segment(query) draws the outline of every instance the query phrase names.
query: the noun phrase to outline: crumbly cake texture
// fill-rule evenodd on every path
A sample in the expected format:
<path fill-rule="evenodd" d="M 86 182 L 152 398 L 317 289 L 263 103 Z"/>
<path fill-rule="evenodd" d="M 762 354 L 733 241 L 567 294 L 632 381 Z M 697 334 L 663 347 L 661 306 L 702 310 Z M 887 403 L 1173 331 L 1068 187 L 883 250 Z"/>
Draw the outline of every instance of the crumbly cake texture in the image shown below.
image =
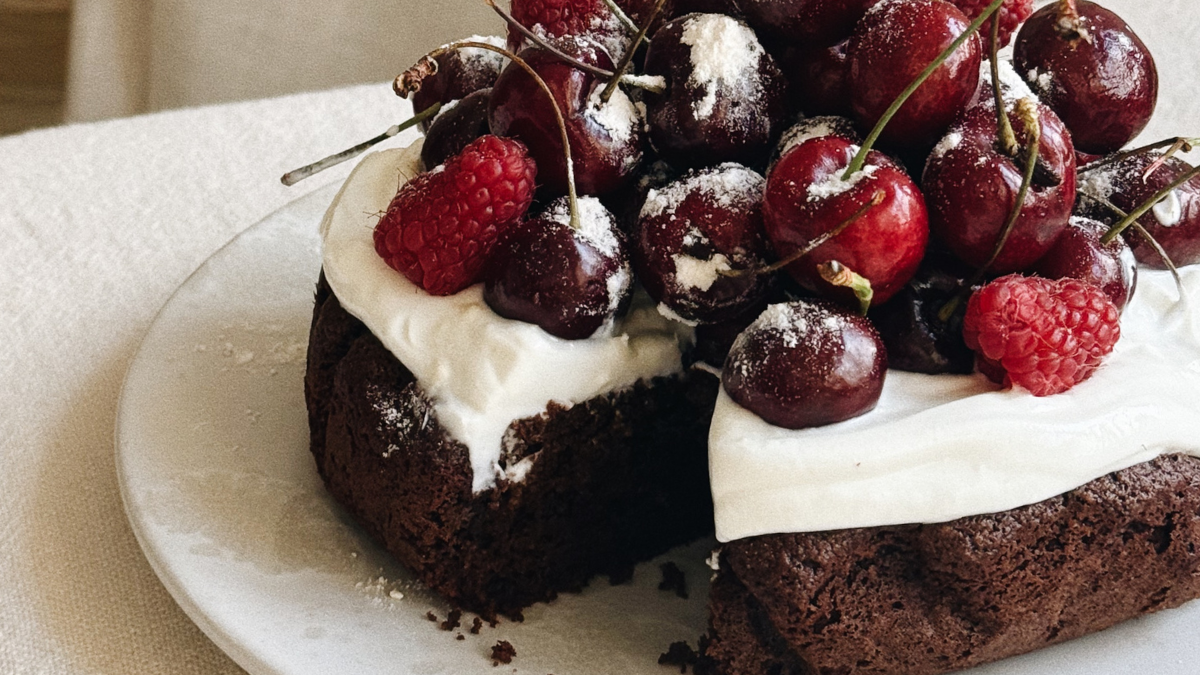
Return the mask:
<path fill-rule="evenodd" d="M 305 382 L 312 450 L 320 474 L 333 497 L 419 579 L 457 605 L 490 618 L 500 614 L 519 619 L 523 607 L 553 599 L 559 592 L 579 590 L 598 573 L 625 578 L 633 565 L 713 531 L 713 509 L 708 481 L 706 439 L 718 382 L 709 374 L 694 369 L 674 378 L 658 378 L 566 408 L 552 404 L 544 415 L 516 421 L 509 429 L 502 461 L 511 472 L 519 463 L 525 472 L 521 480 L 501 481 L 497 487 L 474 495 L 468 449 L 443 431 L 431 403 L 411 374 L 359 321 L 344 310 L 322 277 L 318 284 Z"/>
<path fill-rule="evenodd" d="M 1034 650 L 1103 629 L 1133 617 L 1182 604 L 1200 594 L 1200 459 L 1172 454 L 1103 477 L 1053 499 L 998 514 L 970 517 L 944 524 L 856 529 L 808 534 L 767 535 L 730 542 L 721 549 L 710 600 L 710 623 L 697 672 L 713 675 L 852 675 L 881 674 L 930 675 L 963 669 Z"/>

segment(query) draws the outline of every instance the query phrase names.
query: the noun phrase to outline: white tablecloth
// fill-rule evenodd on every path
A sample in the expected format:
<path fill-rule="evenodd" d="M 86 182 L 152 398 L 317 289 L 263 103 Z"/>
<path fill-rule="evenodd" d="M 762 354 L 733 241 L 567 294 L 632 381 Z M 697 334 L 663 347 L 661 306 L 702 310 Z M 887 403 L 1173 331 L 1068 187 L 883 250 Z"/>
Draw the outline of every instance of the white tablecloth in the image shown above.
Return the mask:
<path fill-rule="evenodd" d="M 198 265 L 234 235 L 296 197 L 346 175 L 342 167 L 292 189 L 281 187 L 277 177 L 285 171 L 374 135 L 390 125 L 408 109 L 383 84 L 46 130 L 0 139 L 0 289 L 0 492 L 0 674 L 235 673 L 239 669 L 201 634 L 172 601 L 143 558 L 122 511 L 114 463 L 113 432 L 116 404 L 124 373 L 156 311 Z M 1189 0 L 1115 1 L 1106 3 L 1126 15 L 1156 52 L 1164 83 L 1159 116 L 1146 135 L 1200 134 L 1200 83 L 1192 41 L 1200 32 L 1200 8 Z"/>

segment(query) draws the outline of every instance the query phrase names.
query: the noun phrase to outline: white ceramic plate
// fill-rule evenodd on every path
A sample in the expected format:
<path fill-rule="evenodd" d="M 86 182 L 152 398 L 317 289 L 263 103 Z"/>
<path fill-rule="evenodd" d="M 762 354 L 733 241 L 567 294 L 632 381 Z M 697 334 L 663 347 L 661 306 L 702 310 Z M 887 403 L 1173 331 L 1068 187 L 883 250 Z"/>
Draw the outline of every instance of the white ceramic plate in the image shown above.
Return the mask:
<path fill-rule="evenodd" d="M 600 579 L 582 593 L 530 608 L 523 624 L 504 622 L 475 636 L 464 630 L 442 631 L 425 617 L 430 610 L 443 619 L 450 608 L 393 562 L 326 496 L 309 453 L 302 381 L 313 290 L 319 267 L 317 225 L 336 188 L 329 187 L 297 201 L 254 226 L 213 256 L 179 289 L 157 317 L 129 371 L 120 403 L 117 434 L 118 469 L 127 513 L 147 557 L 172 596 L 205 633 L 252 675 L 286 675 L 344 673 L 414 675 L 496 673 L 487 654 L 498 639 L 510 640 L 518 653 L 510 668 L 522 673 L 656 675 L 673 672 L 655 662 L 671 641 L 694 641 L 704 631 L 708 574 L 704 561 L 712 542 L 701 542 L 666 555 L 684 570 L 692 591 L 687 601 L 655 588 L 661 576 L 656 561 L 638 567 L 633 583 L 614 587 Z M 1195 673 L 1200 659 L 1200 602 L 1130 623 L 1098 635 L 979 669 L 978 675 L 1096 675 L 1138 672 L 1172 675 Z"/>

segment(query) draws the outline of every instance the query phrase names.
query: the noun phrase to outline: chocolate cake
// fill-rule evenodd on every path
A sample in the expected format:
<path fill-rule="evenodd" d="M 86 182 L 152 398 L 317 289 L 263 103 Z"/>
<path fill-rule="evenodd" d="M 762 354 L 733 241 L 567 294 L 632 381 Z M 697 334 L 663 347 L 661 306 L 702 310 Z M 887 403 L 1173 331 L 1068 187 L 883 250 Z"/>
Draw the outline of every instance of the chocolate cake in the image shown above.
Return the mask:
<path fill-rule="evenodd" d="M 930 675 L 963 669 L 1082 636 L 1139 615 L 1179 605 L 1200 594 L 1200 458 L 1168 455 L 1103 477 L 1053 499 L 993 515 L 967 517 L 943 524 L 864 528 L 808 534 L 772 534 L 733 541 L 722 547 L 710 599 L 711 620 L 697 672 L 725 675 L 822 675 L 881 674 Z"/>
<path fill-rule="evenodd" d="M 634 564 L 713 531 L 713 509 L 708 482 L 706 440 L 718 381 L 712 375 L 697 370 L 647 381 L 567 407 L 551 404 L 544 414 L 512 422 L 505 437 L 503 464 L 527 466 L 527 471 L 486 491 L 474 492 L 467 448 L 444 431 L 432 404 L 410 371 L 358 320 L 345 311 L 322 277 L 318 285 L 305 382 L 313 456 L 330 493 L 410 571 L 453 603 L 483 615 L 520 617 L 523 607 L 584 586 L 595 574 L 626 575 Z"/>

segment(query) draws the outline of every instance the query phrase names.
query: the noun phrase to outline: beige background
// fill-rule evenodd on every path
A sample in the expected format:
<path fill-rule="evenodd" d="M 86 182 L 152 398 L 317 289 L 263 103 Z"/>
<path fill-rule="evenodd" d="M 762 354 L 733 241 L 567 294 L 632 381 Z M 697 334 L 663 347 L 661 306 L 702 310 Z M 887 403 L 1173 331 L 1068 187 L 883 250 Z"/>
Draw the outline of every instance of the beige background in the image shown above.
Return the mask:
<path fill-rule="evenodd" d="M 342 169 L 292 191 L 277 184 L 280 173 L 371 136 L 389 126 L 402 109 L 384 84 L 244 103 L 182 110 L 96 124 L 73 125 L 0 139 L 0 377 L 0 675 L 225 674 L 239 670 L 186 618 L 156 579 L 127 525 L 118 493 L 112 441 L 116 404 L 124 373 L 156 311 L 192 270 L 235 234 L 306 191 L 345 174 Z M 94 11 L 111 22 L 107 48 L 98 35 L 94 53 L 144 54 L 156 94 L 144 94 L 158 108 L 185 102 L 185 94 L 203 94 L 207 102 L 249 95 L 261 69 L 287 75 L 270 86 L 316 89 L 334 82 L 336 64 L 355 63 L 375 69 L 363 76 L 385 81 L 425 50 L 467 31 L 449 28 L 467 14 L 498 30 L 471 2 L 439 4 L 436 12 L 411 19 L 391 12 L 399 3 L 381 3 L 371 29 L 352 28 L 320 8 L 332 4 L 296 0 L 288 6 L 306 7 L 310 18 L 273 22 L 287 29 L 280 36 L 259 36 L 264 19 L 247 17 L 233 0 L 208 0 L 198 15 L 179 2 L 142 0 L 153 9 L 150 25 L 179 39 L 147 48 L 138 13 L 120 14 L 136 2 L 78 0 L 79 19 Z M 1200 134 L 1195 36 L 1200 35 L 1200 7 L 1192 0 L 1113 0 L 1107 4 L 1126 15 L 1156 53 L 1164 81 L 1159 116 L 1148 135 Z M 308 32 L 320 23 L 344 38 L 338 52 L 308 53 Z M 227 52 L 256 44 L 239 66 L 213 66 L 212 44 Z M 121 81 L 118 61 L 98 60 L 107 71 L 88 80 L 89 87 Z M 389 44 L 395 55 L 380 59 L 363 36 Z"/>

